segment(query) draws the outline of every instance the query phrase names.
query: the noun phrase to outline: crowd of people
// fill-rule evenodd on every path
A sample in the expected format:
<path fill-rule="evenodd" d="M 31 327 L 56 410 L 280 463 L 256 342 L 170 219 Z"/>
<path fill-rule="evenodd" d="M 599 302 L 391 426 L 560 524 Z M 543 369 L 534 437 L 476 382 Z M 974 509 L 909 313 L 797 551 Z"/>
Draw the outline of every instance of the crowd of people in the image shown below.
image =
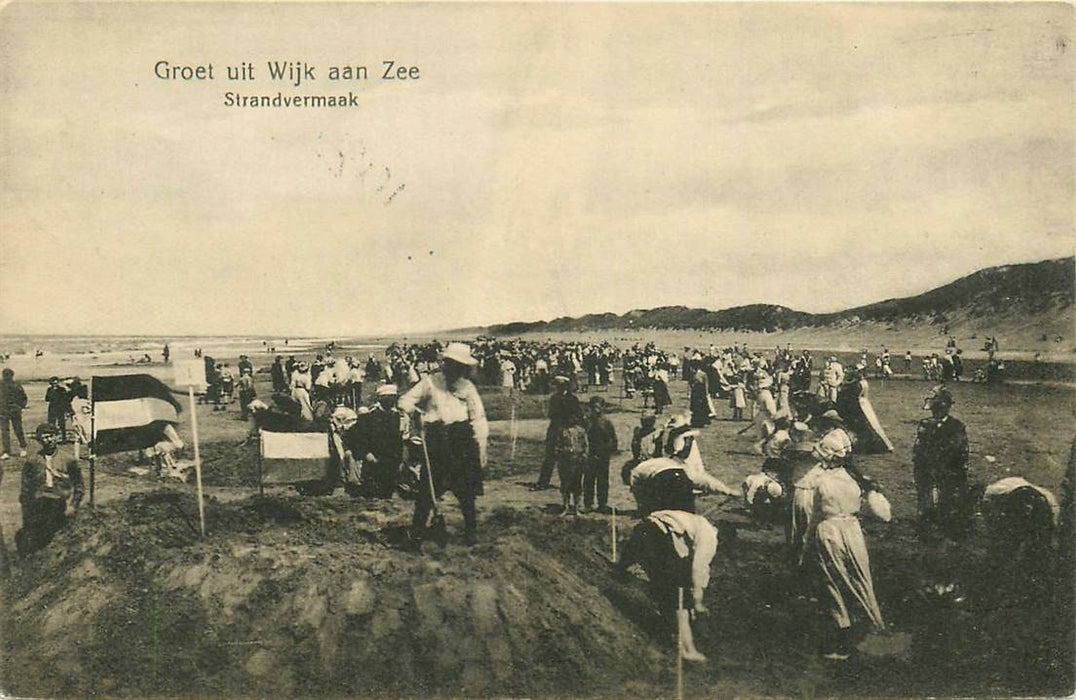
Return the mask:
<path fill-rule="evenodd" d="M 334 357 L 330 347 L 310 361 L 277 355 L 269 368 L 271 395 L 259 399 L 251 359 L 240 355 L 236 381 L 228 365 L 204 356 L 209 387 L 205 400 L 225 411 L 237 392 L 242 418 L 253 417 L 256 432 L 320 431 L 329 434 L 334 466 L 319 485 L 304 484 L 305 493 L 327 493 L 340 484 L 354 497 L 391 498 L 398 494 L 415 501 L 407 543 L 418 550 L 425 539 L 444 540 L 448 533 L 438 505 L 448 491 L 458 499 L 464 522 L 464 543 L 478 542 L 477 498 L 482 495 L 490 433 L 479 385 L 548 395 L 544 456 L 532 491 L 546 490 L 558 475 L 562 514 L 609 513 L 610 463 L 621 447 L 601 392 L 620 371 L 625 398 L 642 391 L 645 406 L 630 442 L 631 456 L 619 473 L 635 500 L 638 521 L 613 568 L 622 575 L 637 563 L 646 570 L 656 604 L 677 621 L 685 660 L 705 660 L 694 644 L 690 620 L 707 612 L 704 597 L 718 543 L 718 530 L 697 508 L 697 497 L 710 493 L 741 499 L 753 517 L 783 527 L 791 575 L 816 587 L 818 605 L 830 622 L 819 643 L 826 659 L 846 660 L 865 630 L 884 626 L 859 515 L 864 514 L 888 523 L 892 511 L 880 485 L 863 471 L 858 455 L 892 452 L 893 446 L 870 402 L 866 351 L 849 367 L 832 355 L 816 361 L 810 352 L 778 347 L 770 354 L 740 346 L 693 348 L 670 354 L 651 344 L 618 349 L 608 343 L 546 342 L 481 338 L 473 343 L 392 344 L 382 358 Z M 995 545 L 1011 544 L 1015 560 L 1028 564 L 1028 539 L 1041 543 L 1054 535 L 1061 506 L 1051 492 L 1013 476 L 977 490 L 968 483 L 968 439 L 964 425 L 949 413 L 955 399 L 947 381 L 928 394 L 923 406 L 931 415 L 918 423 L 912 457 L 919 534 L 924 538 L 965 539 L 976 506 L 989 515 Z M 82 382 L 53 379 L 47 391 L 48 421 L 34 432 L 42 450 L 23 469 L 21 552 L 44 546 L 81 498 L 82 482 L 77 463 L 61 465 L 54 446 L 63 436 L 73 397 L 85 396 Z M 720 402 L 727 402 L 730 420 L 744 420 L 760 466 L 736 491 L 708 472 L 702 456 L 702 429 L 718 416 Z M 0 409 L 4 410 L 4 458 L 9 450 L 9 423 L 27 455 L 18 411 L 27 404 L 25 395 L 7 368 L 0 389 Z M 676 378 L 689 384 L 687 406 L 674 409 L 669 387 Z M 884 347 L 874 366 L 882 381 L 892 375 L 890 354 Z M 942 373 L 941 379 L 959 381 L 958 372 Z M 364 385 L 375 401 L 364 402 Z M 585 402 L 578 394 L 597 389 Z"/>

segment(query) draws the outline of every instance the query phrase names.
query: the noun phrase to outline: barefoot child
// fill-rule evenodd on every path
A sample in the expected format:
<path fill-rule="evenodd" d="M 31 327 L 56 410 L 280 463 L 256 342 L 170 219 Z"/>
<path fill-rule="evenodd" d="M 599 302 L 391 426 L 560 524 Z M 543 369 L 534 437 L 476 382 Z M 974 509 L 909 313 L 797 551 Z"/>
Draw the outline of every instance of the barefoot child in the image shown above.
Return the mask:
<path fill-rule="evenodd" d="M 583 423 L 581 410 L 576 410 L 569 415 L 558 437 L 555 453 L 556 462 L 563 504 L 562 515 L 568 515 L 570 503 L 573 515 L 578 515 L 582 495 L 583 477 L 588 458 L 589 448 L 587 433 Z"/>

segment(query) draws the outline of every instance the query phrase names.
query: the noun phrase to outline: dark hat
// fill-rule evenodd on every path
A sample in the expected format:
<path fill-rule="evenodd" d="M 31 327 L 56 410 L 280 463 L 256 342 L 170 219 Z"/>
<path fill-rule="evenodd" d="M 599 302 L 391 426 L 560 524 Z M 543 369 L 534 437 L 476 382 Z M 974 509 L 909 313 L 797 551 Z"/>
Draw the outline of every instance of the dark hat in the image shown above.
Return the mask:
<path fill-rule="evenodd" d="M 57 376 L 53 376 L 48 379 L 49 383 L 57 383 L 59 382 L 59 378 Z"/>
<path fill-rule="evenodd" d="M 2 376 L 5 378 L 10 378 L 14 377 L 14 371 L 10 368 L 4 368 L 2 371 Z"/>
<path fill-rule="evenodd" d="M 605 402 L 602 396 L 591 396 L 588 401 L 589 404 L 593 406 L 603 406 Z"/>
<path fill-rule="evenodd" d="M 42 423 L 36 427 L 34 435 L 39 442 L 43 442 L 43 439 L 46 435 L 54 437 L 59 433 L 59 430 L 51 424 L 47 423 Z"/>
<path fill-rule="evenodd" d="M 939 386 L 934 389 L 928 397 L 927 403 L 930 404 L 941 403 L 949 406 L 953 405 L 954 401 L 950 390 L 943 386 Z"/>

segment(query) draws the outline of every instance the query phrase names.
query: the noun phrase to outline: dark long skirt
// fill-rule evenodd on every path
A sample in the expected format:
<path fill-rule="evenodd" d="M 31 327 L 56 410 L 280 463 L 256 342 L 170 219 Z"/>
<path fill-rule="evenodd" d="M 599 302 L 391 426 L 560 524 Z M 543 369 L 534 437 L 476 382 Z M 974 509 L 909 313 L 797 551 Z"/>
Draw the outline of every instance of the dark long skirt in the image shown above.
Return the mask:
<path fill-rule="evenodd" d="M 660 380 L 655 380 L 653 383 L 654 401 L 655 409 L 658 413 L 662 412 L 665 407 L 671 405 L 672 402 L 668 388 L 665 382 Z"/>
<path fill-rule="evenodd" d="M 447 491 L 453 492 L 459 501 L 467 533 L 473 535 L 477 525 L 475 501 L 477 496 L 483 494 L 482 472 L 479 451 L 472 427 L 469 423 L 458 423 L 448 424 L 432 423 L 425 426 L 426 443 L 429 460 L 422 468 L 412 523 L 413 535 L 420 537 L 433 505 L 429 480 L 432 476 L 434 494 L 438 499 Z"/>
<path fill-rule="evenodd" d="M 435 423 L 425 426 L 428 452 L 435 493 L 439 497 L 449 490 L 459 497 L 483 495 L 482 473 L 478 446 L 470 423 L 459 423 L 445 424 Z M 428 489 L 426 473 L 422 473 L 423 485 Z"/>

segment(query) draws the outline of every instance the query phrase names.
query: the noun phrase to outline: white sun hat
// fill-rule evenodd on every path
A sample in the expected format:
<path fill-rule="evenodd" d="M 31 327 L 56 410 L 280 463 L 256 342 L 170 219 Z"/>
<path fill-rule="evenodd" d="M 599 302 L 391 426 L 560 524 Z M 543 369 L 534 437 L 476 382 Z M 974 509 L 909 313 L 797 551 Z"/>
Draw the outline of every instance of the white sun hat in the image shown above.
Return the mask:
<path fill-rule="evenodd" d="M 455 343 L 449 343 L 443 352 L 442 357 L 466 366 L 475 366 L 479 362 L 472 356 L 470 347 L 463 343 Z"/>

